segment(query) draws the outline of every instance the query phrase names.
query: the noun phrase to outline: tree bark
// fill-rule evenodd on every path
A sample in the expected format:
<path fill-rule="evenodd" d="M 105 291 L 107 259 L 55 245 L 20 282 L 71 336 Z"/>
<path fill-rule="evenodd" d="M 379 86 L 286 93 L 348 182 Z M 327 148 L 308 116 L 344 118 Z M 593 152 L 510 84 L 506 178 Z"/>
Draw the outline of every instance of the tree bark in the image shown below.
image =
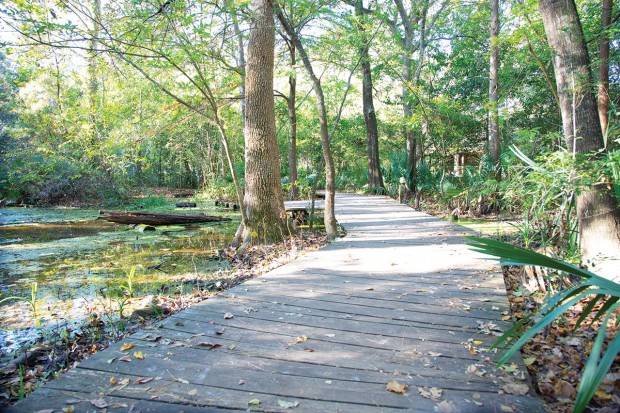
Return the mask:
<path fill-rule="evenodd" d="M 560 100 L 565 139 L 568 147 L 574 153 L 594 157 L 596 152 L 604 149 L 603 137 L 598 115 L 597 103 L 592 85 L 589 56 L 576 6 L 573 0 L 540 0 L 539 6 L 548 40 L 553 56 L 553 61 L 558 93 Z M 583 263 L 594 265 L 597 273 L 608 278 L 618 279 L 618 261 L 620 257 L 620 211 L 611 183 L 603 183 L 581 189 L 577 198 L 577 207 L 580 245 Z"/>
<path fill-rule="evenodd" d="M 598 91 L 598 109 L 603 136 L 607 131 L 608 122 L 609 100 L 608 92 L 609 82 L 609 66 L 610 44 L 610 38 L 611 34 L 608 32 L 611 22 L 612 0 L 603 0 L 601 20 L 601 26 L 604 31 L 601 36 L 599 44 L 599 68 Z"/>
<path fill-rule="evenodd" d="M 325 228 L 328 239 L 334 239 L 338 236 L 337 224 L 334 205 L 335 201 L 335 167 L 330 145 L 328 126 L 328 121 L 324 95 L 320 80 L 315 73 L 311 62 L 308 55 L 305 50 L 299 36 L 285 16 L 279 6 L 276 11 L 279 20 L 290 39 L 293 41 L 314 87 L 314 91 L 317 101 L 317 108 L 319 116 L 320 133 L 323 156 L 325 164 L 325 176 L 326 174 L 324 221 Z"/>
<path fill-rule="evenodd" d="M 498 103 L 499 99 L 498 92 L 499 68 L 499 47 L 498 43 L 499 27 L 499 0 L 490 0 L 491 9 L 490 20 L 490 65 L 489 88 L 488 145 L 489 143 L 489 152 L 491 156 L 494 167 L 494 175 L 497 182 L 501 181 L 501 170 L 500 153 L 501 145 L 499 129 L 499 120 Z"/>
<path fill-rule="evenodd" d="M 369 40 L 362 20 L 364 17 L 363 10 L 363 0 L 357 0 L 355 9 L 356 15 L 356 24 L 360 40 L 360 44 L 359 51 L 361 59 L 362 88 L 363 111 L 366 130 L 367 142 L 368 184 L 369 188 L 384 188 L 383 180 L 380 167 L 379 146 L 378 128 L 376 114 L 373 99 L 373 89 L 369 50 Z"/>
<path fill-rule="evenodd" d="M 296 51 L 295 44 L 289 38 L 286 43 L 289 49 L 291 70 L 292 71 L 289 77 L 289 96 L 287 101 L 289 121 L 289 149 L 288 153 L 290 188 L 289 196 L 291 200 L 297 199 L 298 194 L 297 179 L 298 181 L 297 162 L 297 125 L 296 102 L 296 74 L 294 73 L 296 62 Z"/>
<path fill-rule="evenodd" d="M 240 226 L 235 239 L 243 245 L 253 239 L 263 242 L 274 242 L 283 239 L 292 230 L 288 227 L 280 181 L 280 168 L 275 126 L 275 113 L 273 89 L 273 78 L 275 35 L 273 3 L 269 0 L 253 0 L 251 6 L 253 19 L 251 23 L 249 36 L 246 73 L 246 111 L 244 131 L 246 168 L 245 173 L 246 182 L 244 204 L 248 222 Z"/>

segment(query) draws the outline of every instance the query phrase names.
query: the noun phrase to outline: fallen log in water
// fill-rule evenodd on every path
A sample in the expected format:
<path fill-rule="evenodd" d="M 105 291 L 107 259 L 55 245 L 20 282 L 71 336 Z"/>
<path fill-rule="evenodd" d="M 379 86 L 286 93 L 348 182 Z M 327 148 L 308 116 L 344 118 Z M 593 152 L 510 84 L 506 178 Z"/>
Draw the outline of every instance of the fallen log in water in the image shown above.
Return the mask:
<path fill-rule="evenodd" d="M 123 224 L 132 224 L 136 225 L 141 224 L 154 226 L 159 225 L 189 224 L 194 223 L 219 222 L 226 221 L 230 221 L 230 218 L 220 217 L 201 214 L 182 214 L 160 213 L 146 213 L 138 212 L 118 211 L 100 210 L 98 219 L 103 219 L 112 222 Z"/>

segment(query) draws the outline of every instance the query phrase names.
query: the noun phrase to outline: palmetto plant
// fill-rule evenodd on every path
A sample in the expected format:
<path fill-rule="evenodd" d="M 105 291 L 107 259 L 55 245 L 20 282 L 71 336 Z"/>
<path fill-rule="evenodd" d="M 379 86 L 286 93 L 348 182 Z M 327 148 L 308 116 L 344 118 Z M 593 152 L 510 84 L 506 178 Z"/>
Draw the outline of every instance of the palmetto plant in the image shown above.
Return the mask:
<path fill-rule="evenodd" d="M 508 361 L 513 354 L 527 341 L 559 317 L 570 308 L 586 297 L 593 297 L 583 311 L 575 326 L 577 328 L 595 311 L 595 307 L 599 306 L 592 320 L 603 319 L 583 371 L 573 411 L 578 413 L 583 411 L 598 388 L 620 350 L 620 335 L 616 334 L 610 338 L 607 348 L 603 350 L 609 320 L 620 307 L 620 284 L 597 275 L 591 272 L 572 265 L 520 247 L 490 239 L 467 237 L 473 250 L 501 258 L 502 265 L 537 266 L 550 268 L 565 274 L 570 274 L 582 278 L 578 284 L 554 295 L 536 312 L 521 320 L 499 338 L 493 347 L 508 350 L 499 361 L 500 366 Z"/>

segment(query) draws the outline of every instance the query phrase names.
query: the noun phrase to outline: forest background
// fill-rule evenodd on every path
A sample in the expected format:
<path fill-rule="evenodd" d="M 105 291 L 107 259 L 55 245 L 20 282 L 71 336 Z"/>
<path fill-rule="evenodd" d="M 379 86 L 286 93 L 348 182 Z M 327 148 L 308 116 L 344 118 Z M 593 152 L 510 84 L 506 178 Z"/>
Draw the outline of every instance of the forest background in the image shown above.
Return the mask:
<path fill-rule="evenodd" d="M 492 212 L 522 215 L 520 237 L 525 246 L 554 245 L 562 257 L 575 260 L 579 255 L 578 212 L 574 201 L 582 189 L 604 181 L 618 195 L 620 168 L 618 105 L 620 90 L 618 6 L 610 1 L 579 1 L 577 5 L 594 80 L 586 87 L 598 87 L 605 102 L 604 148 L 576 168 L 575 148 L 568 148 L 562 126 L 562 97 L 557 88 L 551 52 L 538 4 L 534 1 L 374 1 L 351 0 L 345 1 L 282 1 L 277 3 L 274 89 L 281 190 L 289 198 L 307 197 L 315 180 L 323 187 L 325 181 L 317 87 L 323 94 L 336 188 L 397 195 L 401 177 L 405 178 L 413 206 L 438 206 L 464 214 Z M 8 2 L 1 7 L 2 35 L 0 102 L 0 190 L 2 197 L 34 204 L 120 203 L 138 187 L 198 188 L 213 197 L 235 198 L 234 172 L 243 188 L 247 153 L 243 133 L 247 43 L 252 12 L 247 1 L 93 1 Z"/>

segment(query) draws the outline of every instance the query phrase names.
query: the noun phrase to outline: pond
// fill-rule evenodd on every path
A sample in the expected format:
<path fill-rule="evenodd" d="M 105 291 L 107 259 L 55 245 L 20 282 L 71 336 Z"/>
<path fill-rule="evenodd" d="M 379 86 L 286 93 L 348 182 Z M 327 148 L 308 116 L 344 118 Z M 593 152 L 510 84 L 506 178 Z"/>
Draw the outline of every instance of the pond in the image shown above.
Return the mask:
<path fill-rule="evenodd" d="M 65 330 L 75 328 L 95 313 L 121 311 L 125 307 L 130 311 L 132 302 L 137 306 L 142 305 L 151 295 L 165 291 L 169 293 L 193 287 L 198 279 L 202 281 L 216 277 L 218 271 L 227 269 L 228 261 L 218 259 L 218 251 L 228 246 L 240 221 L 236 213 L 211 207 L 203 207 L 184 212 L 232 217 L 232 221 L 212 224 L 194 224 L 187 226 L 159 226 L 156 231 L 143 232 L 126 225 L 120 225 L 97 219 L 98 210 L 74 209 L 0 208 L 0 300 L 5 299 L 0 305 L 0 343 L 1 347 L 0 362 L 15 351 L 40 339 L 62 325 Z M 157 208 L 157 212 L 180 212 L 172 205 Z"/>

